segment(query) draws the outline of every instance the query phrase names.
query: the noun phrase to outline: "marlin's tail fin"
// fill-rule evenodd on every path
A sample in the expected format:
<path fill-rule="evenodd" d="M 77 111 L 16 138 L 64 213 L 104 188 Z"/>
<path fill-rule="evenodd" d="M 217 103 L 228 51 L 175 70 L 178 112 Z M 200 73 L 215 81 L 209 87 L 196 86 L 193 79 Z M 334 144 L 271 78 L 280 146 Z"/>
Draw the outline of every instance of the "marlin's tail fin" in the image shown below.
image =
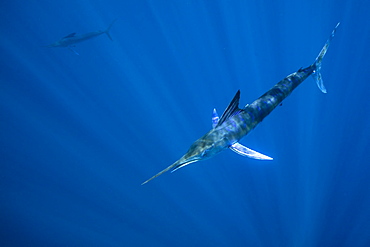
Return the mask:
<path fill-rule="evenodd" d="M 116 19 L 114 20 L 113 20 L 106 30 L 104 32 L 108 37 L 112 42 L 113 40 L 109 32 L 112 26 L 117 19 Z"/>
<path fill-rule="evenodd" d="M 335 34 L 336 30 L 340 23 L 338 23 L 333 30 L 330 36 L 326 42 L 324 46 L 317 57 L 313 65 L 311 66 L 314 66 L 314 71 L 312 75 L 317 84 L 317 85 L 319 88 L 323 93 L 327 93 L 325 86 L 324 86 L 321 74 L 321 66 L 322 60 L 325 55 L 330 44 Z"/>

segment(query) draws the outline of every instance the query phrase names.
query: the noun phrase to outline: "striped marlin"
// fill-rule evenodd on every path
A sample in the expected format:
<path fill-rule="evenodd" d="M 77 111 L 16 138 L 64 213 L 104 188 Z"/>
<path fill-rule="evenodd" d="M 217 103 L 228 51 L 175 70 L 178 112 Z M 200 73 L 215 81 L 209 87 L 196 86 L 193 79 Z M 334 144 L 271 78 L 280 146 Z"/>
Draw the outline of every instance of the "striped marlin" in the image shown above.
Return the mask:
<path fill-rule="evenodd" d="M 211 158 L 220 152 L 226 149 L 230 149 L 240 155 L 255 159 L 264 160 L 272 160 L 272 158 L 241 145 L 239 141 L 251 131 L 283 101 L 299 85 L 308 77 L 312 75 L 319 88 L 323 93 L 327 92 L 324 86 L 321 74 L 321 63 L 340 23 L 338 23 L 335 27 L 313 64 L 289 75 L 252 103 L 246 105 L 243 109 L 239 108 L 240 91 L 238 90 L 236 94 L 220 118 L 214 108 L 213 112 L 212 123 L 213 127 L 210 131 L 192 144 L 186 154 L 174 163 L 141 184 L 143 185 L 167 171 L 172 169 L 172 172 L 176 170 L 192 163 Z"/>
<path fill-rule="evenodd" d="M 79 55 L 72 47 L 77 43 L 94 38 L 103 34 L 106 34 L 111 41 L 113 41 L 113 40 L 109 32 L 112 26 L 116 20 L 113 20 L 106 30 L 102 31 L 101 30 L 78 35 L 74 32 L 51 44 L 44 47 L 66 47 L 76 54 L 77 55 Z"/>

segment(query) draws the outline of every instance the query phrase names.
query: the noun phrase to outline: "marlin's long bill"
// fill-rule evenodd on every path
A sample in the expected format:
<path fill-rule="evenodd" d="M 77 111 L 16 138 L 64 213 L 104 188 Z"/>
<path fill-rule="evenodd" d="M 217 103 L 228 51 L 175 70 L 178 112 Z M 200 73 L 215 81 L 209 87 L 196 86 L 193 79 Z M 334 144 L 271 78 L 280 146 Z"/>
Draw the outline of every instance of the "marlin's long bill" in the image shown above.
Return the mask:
<path fill-rule="evenodd" d="M 141 184 L 142 185 L 143 185 L 155 178 L 166 172 L 176 166 L 178 162 L 175 162 L 175 163 L 171 165 L 165 169 L 153 176 Z"/>
<path fill-rule="evenodd" d="M 141 184 L 142 185 L 143 185 L 155 178 L 168 171 L 169 170 L 173 169 L 172 172 L 176 171 L 178 169 L 187 165 L 191 163 L 197 162 L 198 160 L 183 161 L 185 162 L 183 163 L 181 163 L 182 159 L 181 159 L 177 161 L 176 162 L 160 172 L 150 178 Z"/>
<path fill-rule="evenodd" d="M 225 149 L 229 149 L 240 155 L 255 159 L 264 160 L 272 160 L 272 158 L 244 146 L 238 142 L 251 131 L 283 101 L 298 86 L 308 77 L 312 74 L 320 90 L 324 93 L 326 92 L 321 75 L 321 63 L 333 38 L 339 23 L 335 27 L 313 64 L 289 75 L 252 103 L 246 105 L 243 109 L 239 108 L 240 91 L 238 91 L 220 118 L 214 108 L 212 118 L 212 129 L 207 133 L 192 144 L 186 154 L 173 164 L 142 183 L 142 185 L 172 169 L 172 172 L 189 164 L 207 159 L 214 156 Z"/>

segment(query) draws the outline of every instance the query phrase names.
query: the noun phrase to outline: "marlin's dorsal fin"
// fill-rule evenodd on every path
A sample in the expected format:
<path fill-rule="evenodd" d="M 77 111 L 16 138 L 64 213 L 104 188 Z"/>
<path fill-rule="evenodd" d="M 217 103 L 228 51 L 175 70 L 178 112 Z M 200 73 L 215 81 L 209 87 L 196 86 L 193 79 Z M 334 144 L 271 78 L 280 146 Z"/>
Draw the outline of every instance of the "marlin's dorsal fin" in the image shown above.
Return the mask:
<path fill-rule="evenodd" d="M 74 33 L 72 33 L 64 37 L 63 38 L 63 39 L 66 38 L 74 37 L 76 33 L 75 31 Z"/>
<path fill-rule="evenodd" d="M 240 94 L 240 90 L 238 90 L 236 94 L 224 112 L 218 122 L 216 126 L 214 127 L 217 127 L 227 120 L 228 118 L 241 111 L 238 106 L 239 104 Z"/>

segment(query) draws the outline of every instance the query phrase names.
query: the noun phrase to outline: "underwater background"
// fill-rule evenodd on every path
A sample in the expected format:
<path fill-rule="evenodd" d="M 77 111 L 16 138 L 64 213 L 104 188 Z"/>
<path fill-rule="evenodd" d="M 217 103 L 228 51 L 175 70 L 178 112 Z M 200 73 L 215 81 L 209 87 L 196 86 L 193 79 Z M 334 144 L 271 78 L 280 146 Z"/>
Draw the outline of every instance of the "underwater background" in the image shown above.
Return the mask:
<path fill-rule="evenodd" d="M 363 0 L 310 0 L 206 1 L 186 0 L 164 1 L 100 1 L 15 1 L 0 2 L 1 29 L 0 40 L 1 61 L 0 84 L 0 246 L 370 246 L 370 48 L 370 2 Z M 211 129 L 213 107 L 221 114 L 239 88 L 241 92 L 241 106 L 252 102 L 289 74 L 312 64 L 337 22 L 341 22 L 322 65 L 322 74 L 328 93 L 322 94 L 311 77 L 306 80 L 252 132 L 242 140 L 242 144 L 275 158 L 271 161 L 252 160 L 228 150 L 209 160 L 192 164 L 173 173 L 168 172 L 142 186 L 142 182 L 173 163 L 183 155 L 194 141 Z M 110 31 L 113 42 L 104 34 L 73 46 L 78 55 L 66 48 L 52 48 L 44 47 L 73 32 L 80 34 L 105 29 L 117 18 Z"/>

